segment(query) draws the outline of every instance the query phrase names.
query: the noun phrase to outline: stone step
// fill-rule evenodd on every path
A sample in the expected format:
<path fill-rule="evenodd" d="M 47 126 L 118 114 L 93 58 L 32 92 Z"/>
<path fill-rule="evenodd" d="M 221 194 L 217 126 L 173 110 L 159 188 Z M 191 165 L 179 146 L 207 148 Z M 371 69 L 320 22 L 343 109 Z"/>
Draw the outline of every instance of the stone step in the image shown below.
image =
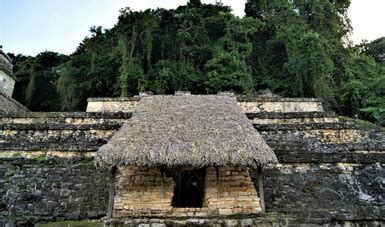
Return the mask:
<path fill-rule="evenodd" d="M 334 140 L 330 138 L 326 139 L 321 137 L 309 137 L 299 132 L 278 133 L 272 131 L 267 134 L 261 133 L 266 142 L 273 150 L 281 163 L 314 163 L 344 162 L 359 163 L 373 163 L 385 161 L 385 140 L 379 140 L 378 138 L 364 139 L 360 137 L 354 141 L 353 140 L 349 141 L 345 138 L 345 143 L 340 140 Z"/>
<path fill-rule="evenodd" d="M 99 140 L 107 141 L 113 134 L 117 128 L 105 130 L 107 129 L 103 128 L 101 129 L 38 129 L 34 130 L 30 129 L 24 130 L 17 129 L 11 130 L 0 130 L 0 144 L 7 143 L 13 143 L 17 144 L 24 143 L 55 143 L 78 142 L 82 142 L 87 143 L 88 141 Z"/>
<path fill-rule="evenodd" d="M 42 150 L 34 151 L 16 150 L 8 151 L 10 150 L 2 151 L 0 149 L 0 160 L 8 159 L 23 158 L 33 159 L 50 158 L 64 158 L 66 159 L 71 158 L 69 159 L 78 158 L 86 158 L 93 159 L 96 154 L 96 151 L 88 151 L 84 150 L 80 151 L 56 150 Z"/>
<path fill-rule="evenodd" d="M 26 131 L 33 130 L 116 130 L 120 128 L 122 124 L 122 122 L 106 122 L 108 123 L 85 124 L 81 124 L 61 123 L 33 123 L 29 124 L 17 123 L 10 123 L 0 124 L 0 130 L 6 130 L 23 131 L 28 130 Z"/>
<path fill-rule="evenodd" d="M 276 124 L 253 124 L 254 128 L 258 130 L 259 131 L 295 131 L 293 130 L 300 131 L 318 130 L 323 129 L 337 130 L 346 129 L 358 129 L 359 127 L 353 123 L 345 122 L 322 123 L 317 123 L 309 122 L 310 123 L 296 124 L 285 123 L 281 124 L 280 123 Z"/>
<path fill-rule="evenodd" d="M 246 113 L 246 116 L 250 119 L 253 124 L 263 125 L 270 124 L 296 124 L 317 123 L 338 123 L 339 119 L 334 112 L 292 112 L 284 113 L 264 112 L 259 113 Z"/>
<path fill-rule="evenodd" d="M 123 122 L 126 120 L 131 118 L 132 113 L 124 113 L 120 112 L 108 113 L 99 113 L 77 112 L 29 112 L 16 115 L 7 115 L 0 118 L 0 124 L 66 124 L 100 124 L 112 122 Z"/>
<path fill-rule="evenodd" d="M 320 153 L 314 152 L 308 152 L 310 151 L 305 152 L 291 151 L 288 153 L 286 149 L 285 151 L 279 150 L 274 150 L 275 153 L 280 163 L 356 163 L 360 164 L 365 163 L 365 164 L 374 163 L 385 163 L 385 148 L 381 151 L 358 151 L 342 152 L 326 153 L 318 152 Z"/>
<path fill-rule="evenodd" d="M 293 125 L 254 125 L 266 141 L 276 141 L 276 143 L 283 143 L 283 141 L 289 141 L 293 142 L 296 141 L 301 143 L 305 140 L 313 139 L 313 143 L 349 144 L 347 143 L 385 143 L 385 135 L 382 131 L 376 130 L 366 130 L 357 125 L 344 123 L 337 123 L 335 124 L 319 124 L 317 128 L 315 124 Z"/>
<path fill-rule="evenodd" d="M 79 142 L 69 141 L 53 143 L 51 142 L 34 142 L 36 143 L 31 142 L 15 143 L 14 142 L 0 143 L 0 151 L 50 151 L 48 150 L 57 151 L 95 151 L 101 146 L 107 142 L 107 140 L 100 139 L 98 140 L 81 141 Z"/>
<path fill-rule="evenodd" d="M 323 112 L 282 112 L 284 113 L 276 112 L 259 112 L 255 113 L 251 112 L 245 112 L 246 116 L 250 119 L 256 118 L 263 119 L 281 119 L 302 118 L 316 118 L 333 117 L 337 117 L 337 115 L 333 112 L 325 112 L 321 111 Z"/>

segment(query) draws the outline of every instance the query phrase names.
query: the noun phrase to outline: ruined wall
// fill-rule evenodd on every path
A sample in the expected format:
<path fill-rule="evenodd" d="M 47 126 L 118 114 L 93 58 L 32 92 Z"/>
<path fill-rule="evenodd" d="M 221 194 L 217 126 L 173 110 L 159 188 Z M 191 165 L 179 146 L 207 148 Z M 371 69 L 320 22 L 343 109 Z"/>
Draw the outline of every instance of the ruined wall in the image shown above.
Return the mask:
<path fill-rule="evenodd" d="M 205 201 L 207 208 L 215 210 L 216 215 L 245 214 L 252 214 L 259 213 L 262 211 L 257 193 L 252 181 L 248 169 L 238 167 L 218 167 L 218 183 L 217 180 L 217 173 L 214 167 L 207 168 L 206 181 Z"/>
<path fill-rule="evenodd" d="M 261 98 L 257 97 L 253 98 L 243 97 L 237 97 L 238 104 L 242 111 L 250 113 L 269 112 L 276 112 L 280 113 L 284 112 L 287 113 L 294 112 L 298 113 L 305 112 L 319 112 L 323 111 L 323 107 L 321 101 L 318 99 L 289 98 Z"/>
<path fill-rule="evenodd" d="M 263 98 L 255 97 L 251 98 L 243 97 L 237 97 L 238 104 L 242 111 L 247 112 L 253 113 L 266 112 L 311 112 L 319 112 L 323 111 L 322 102 L 318 99 L 289 98 Z M 89 98 L 86 112 L 132 112 L 134 108 L 139 104 L 140 98 L 136 97 L 134 98 Z"/>
<path fill-rule="evenodd" d="M 332 113 L 327 113 L 321 111 L 309 112 L 251 112 L 246 115 L 277 155 L 280 165 L 266 168 L 264 172 L 266 215 L 248 216 L 241 220 L 209 219 L 202 219 L 196 224 L 211 223 L 256 225 L 261 224 L 273 225 L 323 224 L 342 225 L 347 224 L 379 226 L 384 223 L 385 211 L 385 176 L 385 133 L 382 129 L 369 124 L 342 119 Z M 92 157 L 94 153 L 102 144 L 106 143 L 111 134 L 118 129 L 123 122 L 131 117 L 131 113 L 27 113 L 19 116 L 9 116 L 0 118 L 0 190 L 0 224 L 19 218 L 22 222 L 28 220 L 52 220 L 94 218 L 99 217 L 106 213 L 108 180 L 108 174 L 98 170 L 90 163 L 83 163 L 87 156 Z M 52 159 L 50 156 L 59 154 L 72 154 L 70 159 Z M 196 214 L 198 209 L 180 210 L 186 214 Z M 152 220 L 140 219 L 131 221 L 135 223 L 147 223 Z M 65 212 L 57 211 L 55 207 L 65 207 Z M 182 224 L 189 221 L 172 220 Z M 255 171 L 251 175 L 256 184 Z M 20 157 L 32 157 L 35 159 L 24 159 Z"/>
<path fill-rule="evenodd" d="M 25 113 L 15 116 L 10 115 L 0 118 L 0 158 L 23 157 L 28 158 L 51 157 L 56 156 L 65 158 L 78 157 L 93 157 L 96 151 L 101 145 L 105 144 L 115 131 L 119 129 L 125 120 L 131 117 L 131 113 L 30 113 Z"/>
<path fill-rule="evenodd" d="M 138 105 L 139 99 L 140 101 L 139 97 L 135 98 L 131 98 L 127 97 L 128 98 L 90 98 L 86 101 L 88 101 L 87 108 L 86 112 L 132 112 L 134 108 Z"/>
<path fill-rule="evenodd" d="M 172 207 L 171 203 L 173 194 L 174 182 L 171 177 L 163 176 L 163 181 L 159 168 L 135 167 L 124 167 L 118 169 L 116 179 L 117 179 L 115 192 L 116 192 L 114 200 L 114 216 L 123 216 L 127 215 L 134 216 L 148 215 L 161 216 L 171 214 Z M 161 184 L 163 184 L 163 189 L 161 188 Z"/>
<path fill-rule="evenodd" d="M 13 96 L 12 95 L 14 89 L 15 81 L 13 78 L 3 71 L 1 67 L 0 68 L 0 91 L 9 96 Z M 1 61 L 0 63 L 1 65 Z"/>
<path fill-rule="evenodd" d="M 13 67 L 11 61 L 11 59 L 0 49 L 0 93 L 3 93 L 9 96 L 12 96 L 13 91 L 15 83 L 15 79 L 16 79 L 13 75 Z"/>
<path fill-rule="evenodd" d="M 323 212 L 324 218 L 346 220 L 381 220 L 385 215 L 385 193 L 384 188 L 385 164 L 376 163 L 370 164 L 360 164 L 338 163 L 334 164 L 283 164 L 276 168 L 267 168 L 264 175 L 265 183 L 266 206 L 267 212 L 293 212 L 305 211 L 311 213 Z"/>
<path fill-rule="evenodd" d="M 92 159 L 79 159 L 65 160 L 56 158 L 54 159 L 41 159 L 29 160 L 17 158 L 10 159 L 12 160 L 0 159 L 0 226 L 4 223 L 20 222 L 23 223 L 27 222 L 32 223 L 43 220 L 48 221 L 57 221 L 70 219 L 75 220 L 90 218 L 99 218 L 104 216 L 107 208 L 108 194 L 108 184 L 109 176 L 107 172 L 96 169 Z"/>
<path fill-rule="evenodd" d="M 233 167 L 218 167 L 218 182 L 216 168 L 210 167 L 206 169 L 203 203 L 202 208 L 179 208 L 172 206 L 172 201 L 174 194 L 175 181 L 170 174 L 163 173 L 163 181 L 160 168 L 136 167 L 122 167 L 118 168 L 115 186 L 114 209 L 114 217 L 128 216 L 135 217 L 152 216 L 169 217 L 173 216 L 180 217 L 188 217 L 197 216 L 202 217 L 241 214 L 247 214 L 260 213 L 261 209 L 258 196 L 253 184 L 248 169 Z M 176 172 L 171 169 L 167 172 Z"/>

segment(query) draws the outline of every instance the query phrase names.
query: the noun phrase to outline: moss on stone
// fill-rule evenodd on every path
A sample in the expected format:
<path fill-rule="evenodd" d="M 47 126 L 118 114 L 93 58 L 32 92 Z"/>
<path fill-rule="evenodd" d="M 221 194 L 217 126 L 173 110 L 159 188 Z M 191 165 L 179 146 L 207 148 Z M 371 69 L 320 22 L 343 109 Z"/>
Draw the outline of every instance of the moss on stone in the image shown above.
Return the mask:
<path fill-rule="evenodd" d="M 384 132 L 385 132 L 385 128 L 380 126 L 364 120 L 351 118 L 343 116 L 340 116 L 340 120 L 343 122 L 352 122 L 356 124 L 364 129 L 371 130 L 378 130 Z"/>

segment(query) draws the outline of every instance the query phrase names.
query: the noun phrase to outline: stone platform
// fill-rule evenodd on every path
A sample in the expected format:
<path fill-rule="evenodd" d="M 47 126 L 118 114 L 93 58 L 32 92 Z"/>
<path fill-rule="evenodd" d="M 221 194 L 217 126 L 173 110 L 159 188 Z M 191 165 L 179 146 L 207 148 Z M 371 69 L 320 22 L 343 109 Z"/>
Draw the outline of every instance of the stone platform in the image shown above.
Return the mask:
<path fill-rule="evenodd" d="M 263 173 L 265 193 L 266 214 L 257 216 L 225 217 L 219 216 L 215 219 L 196 219 L 189 217 L 172 223 L 179 224 L 211 224 L 215 226 L 235 224 L 240 225 L 300 225 L 323 225 L 340 226 L 345 225 L 382 226 L 385 220 L 385 134 L 384 129 L 365 122 L 340 117 L 332 113 L 323 111 L 321 103 L 315 99 L 281 99 L 273 98 L 265 99 L 240 97 L 238 100 L 246 115 L 276 154 L 280 162 L 278 166 L 267 167 Z M 131 117 L 131 112 L 139 98 L 128 99 L 91 99 L 90 103 L 95 101 L 93 109 L 100 105 L 105 106 L 98 112 L 74 113 L 31 113 L 7 114 L 0 119 L 0 223 L 26 223 L 30 222 L 95 219 L 101 218 L 106 214 L 108 197 L 108 173 L 96 169 L 93 162 L 93 157 L 97 149 L 106 142 L 121 125 Z M 118 224 L 134 225 L 139 223 L 149 226 L 149 219 L 113 220 Z M 123 102 L 134 102 L 123 108 L 109 108 L 105 101 L 111 100 L 117 105 Z M 169 223 L 169 218 L 154 220 L 161 226 Z M 251 170 L 251 178 L 256 182 L 255 171 Z"/>

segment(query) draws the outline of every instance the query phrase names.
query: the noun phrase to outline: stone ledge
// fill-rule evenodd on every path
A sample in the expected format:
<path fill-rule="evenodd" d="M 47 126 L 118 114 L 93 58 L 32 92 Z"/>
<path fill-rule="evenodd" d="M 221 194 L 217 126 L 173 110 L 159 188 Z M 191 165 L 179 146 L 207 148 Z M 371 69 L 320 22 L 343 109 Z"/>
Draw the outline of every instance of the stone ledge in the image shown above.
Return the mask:
<path fill-rule="evenodd" d="M 5 123 L 7 124 L 1 124 L 0 122 L 0 130 L 117 130 L 121 127 L 122 123 L 120 123 L 112 122 L 112 123 L 90 124 L 79 124 L 59 123 L 55 124 L 53 123 L 43 123 L 21 124 L 15 123 L 13 124 L 9 123 L 11 124 Z"/>
<path fill-rule="evenodd" d="M 269 97 L 251 96 L 238 96 L 236 97 L 238 102 L 320 102 L 321 104 L 322 100 L 321 99 L 315 98 L 289 98 L 273 97 Z"/>
<path fill-rule="evenodd" d="M 290 164 L 291 163 L 315 163 L 322 164 L 339 163 L 362 164 L 385 163 L 385 150 L 379 151 L 365 151 L 369 153 L 365 153 L 362 151 L 355 152 L 351 152 L 321 153 L 305 153 L 295 151 L 288 153 L 285 151 L 274 150 L 275 153 L 280 163 Z"/>
<path fill-rule="evenodd" d="M 56 151 L 63 151 L 69 152 L 74 151 L 81 152 L 96 151 L 101 146 L 107 142 L 106 140 L 100 140 L 93 141 L 73 141 L 67 142 L 65 141 L 57 143 L 47 142 L 25 143 L 12 142 L 6 143 L 0 143 L 0 152 L 15 151 L 15 152 L 20 151 L 51 151 L 49 150 Z"/>
<path fill-rule="evenodd" d="M 114 218 L 111 220 L 104 218 L 102 220 L 104 226 L 149 226 L 157 226 L 161 227 L 172 226 L 305 226 L 309 225 L 334 226 L 381 226 L 385 224 L 385 219 L 377 215 L 368 216 L 353 214 L 346 211 L 336 210 L 325 210 L 321 211 L 305 211 L 279 213 L 275 212 L 257 215 L 231 216 L 219 216 L 215 218 L 196 218 L 192 217 L 180 218 L 148 218 L 144 217 L 140 218 Z"/>
<path fill-rule="evenodd" d="M 333 117 L 337 117 L 335 113 L 333 112 L 261 112 L 249 113 L 245 112 L 246 116 L 250 119 L 258 118 L 259 119 L 283 119 L 304 118 L 316 118 Z"/>
<path fill-rule="evenodd" d="M 117 118 L 121 119 L 128 119 L 132 117 L 132 113 L 128 112 L 25 112 L 27 113 L 11 114 L 6 114 L 1 117 L 4 118 L 98 118 L 113 119 Z"/>
<path fill-rule="evenodd" d="M 19 151 L 15 152 L 11 151 L 12 152 L 0 152 L 0 159 L 11 159 L 15 157 L 16 156 L 19 158 L 24 158 L 31 159 L 45 157 L 50 158 L 48 157 L 65 158 L 65 159 L 72 158 L 81 157 L 88 158 L 92 158 L 95 156 L 96 152 L 91 152 L 67 151 Z"/>
<path fill-rule="evenodd" d="M 315 102 L 320 102 L 323 100 L 316 98 L 291 98 L 271 97 L 251 96 L 236 96 L 237 101 L 240 102 L 255 102 L 259 101 L 266 102 Z M 140 97 L 139 96 L 135 96 L 133 97 L 91 97 L 86 100 L 89 102 L 96 102 L 111 101 L 115 102 L 134 101 L 140 101 Z"/>
<path fill-rule="evenodd" d="M 113 98 L 109 97 L 91 97 L 87 99 L 87 102 L 104 102 L 108 101 L 117 102 L 134 101 L 140 101 L 140 98 L 138 97 L 117 97 Z"/>
<path fill-rule="evenodd" d="M 337 122 L 339 123 L 313 123 L 291 124 L 278 124 L 270 125 L 266 124 L 266 125 L 253 124 L 254 128 L 258 130 L 259 131 L 283 131 L 298 130 L 302 131 L 307 130 L 316 130 L 329 129 L 333 130 L 348 129 L 360 129 L 357 125 L 349 123 L 341 122 Z"/>

